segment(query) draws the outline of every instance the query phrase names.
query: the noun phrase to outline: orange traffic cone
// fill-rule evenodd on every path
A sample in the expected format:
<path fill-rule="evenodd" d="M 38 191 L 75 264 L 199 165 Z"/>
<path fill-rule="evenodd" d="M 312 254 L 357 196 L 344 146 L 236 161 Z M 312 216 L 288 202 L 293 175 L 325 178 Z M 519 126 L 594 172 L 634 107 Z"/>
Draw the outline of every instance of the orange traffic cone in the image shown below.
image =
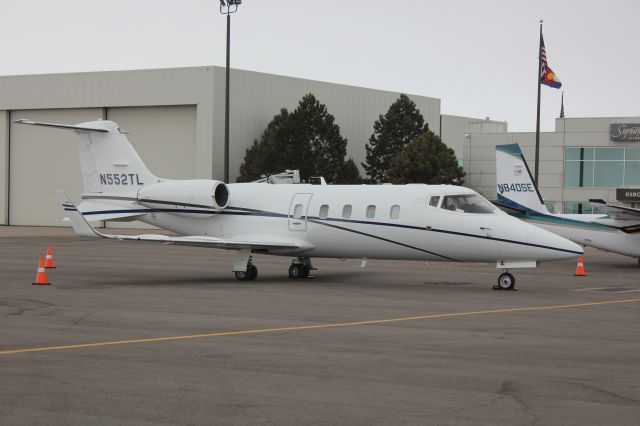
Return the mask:
<path fill-rule="evenodd" d="M 45 261 L 45 268 L 48 269 L 55 269 L 54 260 L 53 261 L 52 251 L 50 246 L 48 246 Z"/>
<path fill-rule="evenodd" d="M 36 278 L 35 282 L 31 283 L 34 285 L 49 285 L 52 283 L 47 282 L 46 273 L 46 271 L 44 265 L 44 257 L 40 256 L 37 272 Z"/>
<path fill-rule="evenodd" d="M 575 273 L 575 276 L 586 276 L 586 275 L 583 262 L 583 258 L 581 255 L 578 259 L 577 266 Z"/>

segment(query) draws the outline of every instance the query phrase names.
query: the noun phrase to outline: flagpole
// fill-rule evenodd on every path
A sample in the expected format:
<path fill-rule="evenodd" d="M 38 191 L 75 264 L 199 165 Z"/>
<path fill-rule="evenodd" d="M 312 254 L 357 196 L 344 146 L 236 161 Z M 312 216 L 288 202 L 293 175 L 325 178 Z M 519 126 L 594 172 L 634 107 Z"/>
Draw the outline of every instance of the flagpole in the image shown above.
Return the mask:
<path fill-rule="evenodd" d="M 541 55 L 542 43 L 542 27 L 543 19 L 540 19 L 540 28 L 539 53 L 539 60 L 537 74 L 537 85 L 538 83 L 537 92 L 537 108 L 536 131 L 535 158 L 535 170 L 534 185 L 538 188 L 539 161 L 540 135 L 540 116 L 541 94 L 541 71 L 542 59 Z"/>

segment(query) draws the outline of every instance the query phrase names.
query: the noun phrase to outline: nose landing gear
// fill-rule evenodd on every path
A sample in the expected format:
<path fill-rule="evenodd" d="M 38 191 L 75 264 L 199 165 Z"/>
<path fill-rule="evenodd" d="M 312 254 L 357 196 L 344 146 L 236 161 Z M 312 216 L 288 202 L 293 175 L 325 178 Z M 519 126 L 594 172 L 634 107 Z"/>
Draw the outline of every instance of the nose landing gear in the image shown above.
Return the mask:
<path fill-rule="evenodd" d="M 495 290 L 515 290 L 515 277 L 507 271 L 505 271 L 499 276 L 498 281 L 498 285 L 492 287 Z"/>

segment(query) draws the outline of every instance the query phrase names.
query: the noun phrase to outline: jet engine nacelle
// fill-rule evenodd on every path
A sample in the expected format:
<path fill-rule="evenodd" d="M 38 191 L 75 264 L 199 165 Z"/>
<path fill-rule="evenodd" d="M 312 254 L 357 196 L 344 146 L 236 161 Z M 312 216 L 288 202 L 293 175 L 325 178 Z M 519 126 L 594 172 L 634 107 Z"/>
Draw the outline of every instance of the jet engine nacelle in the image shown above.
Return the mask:
<path fill-rule="evenodd" d="M 161 209 L 176 209 L 175 214 L 204 217 L 199 211 L 208 212 L 212 209 L 221 210 L 227 207 L 229 200 L 229 191 L 227 186 L 224 182 L 212 180 L 178 180 L 174 181 L 166 181 L 146 186 L 138 191 L 138 202 L 142 205 L 152 208 Z"/>

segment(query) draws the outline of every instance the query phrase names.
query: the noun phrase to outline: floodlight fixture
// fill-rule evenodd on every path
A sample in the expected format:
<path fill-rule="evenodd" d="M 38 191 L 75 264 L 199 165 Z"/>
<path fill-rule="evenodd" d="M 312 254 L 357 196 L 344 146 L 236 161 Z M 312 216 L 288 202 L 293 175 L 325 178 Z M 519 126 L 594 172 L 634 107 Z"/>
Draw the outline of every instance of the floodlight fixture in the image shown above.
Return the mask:
<path fill-rule="evenodd" d="M 228 15 L 237 11 L 238 7 L 242 2 L 241 0 L 220 0 L 220 13 Z"/>

